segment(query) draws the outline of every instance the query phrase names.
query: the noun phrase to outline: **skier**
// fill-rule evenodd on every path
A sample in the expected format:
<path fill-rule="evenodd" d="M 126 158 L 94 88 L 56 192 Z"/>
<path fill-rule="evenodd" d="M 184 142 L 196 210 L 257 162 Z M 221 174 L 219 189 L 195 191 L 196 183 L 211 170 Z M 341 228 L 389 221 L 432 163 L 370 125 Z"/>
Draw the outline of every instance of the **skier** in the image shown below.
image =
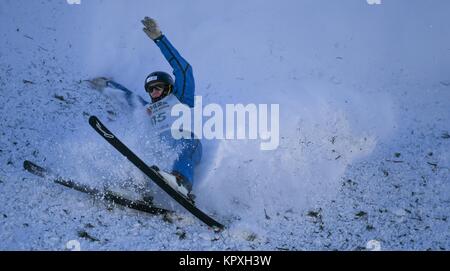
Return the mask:
<path fill-rule="evenodd" d="M 172 79 L 171 75 L 165 72 L 159 71 L 152 72 L 146 77 L 144 87 L 151 99 L 151 103 L 110 79 L 103 77 L 96 78 L 90 81 L 91 85 L 97 89 L 102 89 L 106 87 L 114 88 L 123 91 L 129 105 L 135 107 L 134 101 L 136 97 L 142 106 L 145 106 L 150 118 L 153 128 L 158 131 L 160 139 L 168 144 L 174 149 L 180 150 L 179 156 L 174 162 L 172 168 L 168 172 L 154 168 L 162 175 L 169 185 L 189 199 L 193 200 L 195 196 L 191 193 L 194 182 L 193 176 L 194 166 L 200 162 L 202 154 L 202 146 L 200 140 L 190 131 L 178 131 L 190 134 L 190 136 L 179 139 L 173 138 L 171 128 L 174 119 L 171 115 L 171 110 L 173 106 L 181 103 L 191 108 L 194 107 L 194 98 L 195 86 L 192 68 L 189 63 L 185 60 L 162 33 L 156 20 L 146 17 L 141 21 L 144 26 L 143 30 L 147 35 L 160 49 L 163 55 L 173 69 L 175 80 Z"/>

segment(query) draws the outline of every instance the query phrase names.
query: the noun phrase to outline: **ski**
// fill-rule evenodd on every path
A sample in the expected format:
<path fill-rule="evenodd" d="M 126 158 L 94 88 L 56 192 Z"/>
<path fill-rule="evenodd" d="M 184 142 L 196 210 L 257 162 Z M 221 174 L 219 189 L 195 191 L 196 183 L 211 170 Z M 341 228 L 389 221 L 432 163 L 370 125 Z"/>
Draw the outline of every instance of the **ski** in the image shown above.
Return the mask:
<path fill-rule="evenodd" d="M 89 124 L 109 143 L 152 180 L 170 196 L 192 214 L 207 225 L 217 230 L 224 229 L 223 225 L 212 218 L 199 209 L 191 202 L 175 190 L 168 184 L 165 181 L 159 173 L 150 167 L 137 156 L 126 146 L 111 132 L 101 122 L 96 116 L 91 116 L 89 119 Z"/>
<path fill-rule="evenodd" d="M 161 208 L 153 206 L 151 203 L 143 200 L 135 200 L 129 199 L 112 191 L 106 189 L 102 189 L 94 188 L 84 184 L 79 183 L 69 179 L 65 179 L 61 177 L 54 174 L 48 170 L 30 161 L 26 160 L 23 163 L 24 169 L 33 174 L 46 179 L 51 180 L 56 183 L 75 190 L 81 192 L 88 194 L 97 198 L 103 199 L 107 201 L 133 209 L 147 213 L 159 215 L 171 213 L 171 211 Z"/>

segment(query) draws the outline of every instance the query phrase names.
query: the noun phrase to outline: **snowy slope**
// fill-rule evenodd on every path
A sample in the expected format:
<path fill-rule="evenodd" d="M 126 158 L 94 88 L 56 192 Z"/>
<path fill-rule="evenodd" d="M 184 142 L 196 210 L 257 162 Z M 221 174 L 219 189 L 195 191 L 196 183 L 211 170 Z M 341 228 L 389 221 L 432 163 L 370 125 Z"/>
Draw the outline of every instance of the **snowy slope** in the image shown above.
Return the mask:
<path fill-rule="evenodd" d="M 63 250 L 71 239 L 79 241 L 83 250 L 255 250 L 365 250 L 374 240 L 385 250 L 448 250 L 450 246 L 449 212 L 450 208 L 450 126 L 450 36 L 447 1 L 383 1 L 381 5 L 369 5 L 363 0 L 329 1 L 247 1 L 234 6 L 227 1 L 156 1 L 81 1 L 81 5 L 70 5 L 65 1 L 0 1 L 0 196 L 0 250 Z M 198 170 L 195 190 L 199 206 L 230 226 L 217 235 L 179 208 L 181 219 L 170 221 L 121 208 L 110 208 L 102 202 L 47 182 L 22 170 L 22 160 L 29 159 L 50 167 L 64 175 L 91 184 L 119 183 L 130 177 L 142 180 L 142 174 L 121 157 L 87 126 L 88 115 L 98 115 L 128 145 L 149 163 L 170 161 L 172 153 L 162 159 L 152 156 L 155 147 L 150 140 L 142 112 L 131 112 L 112 89 L 103 94 L 89 88 L 84 80 L 97 76 L 109 76 L 143 96 L 143 80 L 150 71 L 169 69 L 158 49 L 141 31 L 140 19 L 145 16 L 157 17 L 163 31 L 194 68 L 197 95 L 203 95 L 203 103 L 258 103 L 280 104 L 280 147 L 273 151 L 260 151 L 259 141 L 205 141 L 204 159 Z"/>

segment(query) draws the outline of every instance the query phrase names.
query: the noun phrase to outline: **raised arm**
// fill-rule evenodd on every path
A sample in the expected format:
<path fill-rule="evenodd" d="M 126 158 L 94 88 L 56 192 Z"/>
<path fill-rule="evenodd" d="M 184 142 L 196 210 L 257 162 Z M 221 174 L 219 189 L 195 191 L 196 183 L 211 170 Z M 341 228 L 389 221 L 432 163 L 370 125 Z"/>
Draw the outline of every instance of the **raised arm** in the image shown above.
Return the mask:
<path fill-rule="evenodd" d="M 175 83 L 173 93 L 179 100 L 181 102 L 193 108 L 194 104 L 195 85 L 192 67 L 190 65 L 179 53 L 169 41 L 166 36 L 162 34 L 155 20 L 147 17 L 141 22 L 145 25 L 144 31 L 157 45 L 168 62 L 173 69 L 173 73 L 175 77 Z"/>
<path fill-rule="evenodd" d="M 173 69 L 173 73 L 175 77 L 175 83 L 173 92 L 176 97 L 183 103 L 187 104 L 188 106 L 193 107 L 194 105 L 195 85 L 192 68 L 189 63 L 185 60 L 173 46 L 169 41 L 165 35 L 161 35 L 160 37 L 154 40 L 157 45 L 160 49 L 166 59 L 169 63 Z"/>

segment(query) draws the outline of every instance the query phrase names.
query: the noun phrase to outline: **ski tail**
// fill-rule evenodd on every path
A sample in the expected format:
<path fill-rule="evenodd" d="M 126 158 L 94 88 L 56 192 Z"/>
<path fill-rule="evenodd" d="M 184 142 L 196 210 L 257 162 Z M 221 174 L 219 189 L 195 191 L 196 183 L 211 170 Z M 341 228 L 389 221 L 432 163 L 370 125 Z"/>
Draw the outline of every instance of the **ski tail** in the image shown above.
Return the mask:
<path fill-rule="evenodd" d="M 57 176 L 51 173 L 50 170 L 44 168 L 30 161 L 26 160 L 23 163 L 24 169 L 33 174 L 50 180 L 56 183 L 77 191 L 88 194 L 97 198 L 103 199 L 110 202 L 127 207 L 128 208 L 152 214 L 170 214 L 173 212 L 166 209 L 157 207 L 151 203 L 143 200 L 134 200 L 127 198 L 112 191 L 108 190 L 95 188 L 85 184 L 79 183 L 75 181 Z"/>
<path fill-rule="evenodd" d="M 42 167 L 39 166 L 30 161 L 26 160 L 23 163 L 23 165 L 24 169 L 31 173 L 44 178 L 48 171 Z"/>

